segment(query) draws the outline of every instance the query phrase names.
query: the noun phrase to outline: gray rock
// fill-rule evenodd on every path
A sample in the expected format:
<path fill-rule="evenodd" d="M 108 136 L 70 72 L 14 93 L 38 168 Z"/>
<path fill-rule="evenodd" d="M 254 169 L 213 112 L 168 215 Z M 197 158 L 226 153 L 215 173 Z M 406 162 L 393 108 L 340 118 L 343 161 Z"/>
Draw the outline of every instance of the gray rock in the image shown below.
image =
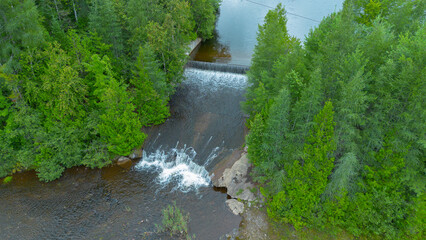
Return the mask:
<path fill-rule="evenodd" d="M 226 199 L 226 204 L 233 214 L 238 215 L 243 213 L 244 211 L 244 204 L 234 199 L 228 199 L 227 201 Z"/>
<path fill-rule="evenodd" d="M 117 161 L 117 165 L 123 168 L 128 168 L 132 166 L 132 160 L 130 158 L 123 156 L 121 156 Z"/>
<path fill-rule="evenodd" d="M 217 181 L 213 183 L 216 187 L 227 187 L 229 183 L 231 180 L 231 176 L 230 172 L 231 170 L 230 168 L 226 168 L 224 171 L 223 176 L 218 179 L 217 180 Z"/>
<path fill-rule="evenodd" d="M 238 198 L 244 200 L 251 201 L 255 200 L 255 195 L 251 191 L 254 187 L 254 185 L 247 181 L 247 176 L 250 165 L 248 161 L 247 154 L 242 154 L 241 158 L 235 162 L 233 166 L 224 170 L 223 176 L 221 177 L 214 183 L 216 187 L 227 187 L 227 194 L 234 198 Z"/>
<path fill-rule="evenodd" d="M 135 151 L 128 156 L 131 159 L 138 159 L 142 158 L 143 154 L 143 149 L 141 148 L 137 148 L 139 149 L 133 150 Z"/>
<path fill-rule="evenodd" d="M 228 187 L 231 183 L 232 182 L 237 184 L 242 182 L 247 174 L 249 166 L 248 159 L 246 154 L 243 154 L 239 160 L 234 163 L 234 164 L 230 169 L 228 168 L 224 170 L 223 176 L 218 179 L 216 187 Z"/>
<path fill-rule="evenodd" d="M 231 182 L 227 188 L 227 194 L 233 198 L 237 198 L 242 200 L 251 201 L 255 200 L 256 199 L 254 193 L 250 190 L 255 187 L 252 183 L 246 182 L 246 178 L 244 178 L 242 182 L 238 183 Z"/>

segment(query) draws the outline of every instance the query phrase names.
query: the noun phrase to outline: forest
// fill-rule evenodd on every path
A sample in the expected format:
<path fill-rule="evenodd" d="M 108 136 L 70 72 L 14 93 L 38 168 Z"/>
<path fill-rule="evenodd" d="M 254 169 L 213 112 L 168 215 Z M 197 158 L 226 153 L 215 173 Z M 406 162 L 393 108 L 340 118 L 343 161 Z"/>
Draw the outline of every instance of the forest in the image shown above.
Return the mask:
<path fill-rule="evenodd" d="M 280 4 L 268 13 L 259 29 L 251 67 L 248 73 L 249 84 L 243 108 L 250 116 L 248 123 L 251 132 L 247 135 L 248 155 L 254 166 L 254 177 L 261 187 L 262 194 L 266 197 L 268 215 L 279 222 L 291 224 L 297 229 L 308 227 L 336 233 L 344 231 L 356 237 L 371 239 L 425 239 L 425 203 L 426 93 L 426 54 L 425 2 L 420 0 L 346 0 L 341 11 L 325 17 L 315 29 L 311 30 L 303 43 L 289 35 L 286 26 L 286 12 Z"/>
<path fill-rule="evenodd" d="M 211 39 L 220 0 L 55 0 L 51 1 L 35 0 L 1 0 L 0 6 L 0 178 L 21 170 L 35 170 L 40 180 L 49 181 L 59 178 L 66 168 L 82 165 L 92 168 L 99 168 L 110 164 L 116 156 L 126 156 L 136 147 L 141 147 L 146 137 L 141 128 L 162 123 L 170 115 L 168 105 L 169 98 L 183 78 L 183 68 L 186 63 L 189 42 L 198 38 Z"/>

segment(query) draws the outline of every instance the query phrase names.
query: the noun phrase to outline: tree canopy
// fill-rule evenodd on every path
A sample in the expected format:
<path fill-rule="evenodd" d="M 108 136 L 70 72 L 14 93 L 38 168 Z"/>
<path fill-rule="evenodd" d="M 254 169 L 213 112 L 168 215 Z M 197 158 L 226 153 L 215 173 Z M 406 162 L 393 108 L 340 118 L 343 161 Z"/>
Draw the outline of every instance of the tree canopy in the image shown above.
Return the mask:
<path fill-rule="evenodd" d="M 254 165 L 254 177 L 262 186 L 261 190 L 267 199 L 268 214 L 278 221 L 293 224 L 296 230 L 306 226 L 334 231 L 343 229 L 358 237 L 393 239 L 424 239 L 425 175 L 425 114 L 426 110 L 425 25 L 425 4 L 421 1 L 383 0 L 347 0 L 340 12 L 334 13 L 323 19 L 320 24 L 309 33 L 303 44 L 289 36 L 286 30 L 285 12 L 281 4 L 267 14 L 263 25 L 259 27 L 258 37 L 252 61 L 252 67 L 248 73 L 249 81 L 244 109 L 250 116 L 248 123 L 251 130 L 247 137 L 249 159 Z"/>
<path fill-rule="evenodd" d="M 41 181 L 50 181 L 59 177 L 66 168 L 81 165 L 92 167 L 102 167 L 111 163 L 112 159 L 118 155 L 129 155 L 133 149 L 142 145 L 146 137 L 141 127 L 163 123 L 169 115 L 168 100 L 183 77 L 183 68 L 187 60 L 186 52 L 189 42 L 197 37 L 207 38 L 212 37 L 219 0 L 198 1 L 176 0 L 169 1 L 133 0 L 59 0 L 53 1 L 19 0 L 4 0 L 0 5 L 0 177 L 22 170 L 35 169 Z"/>

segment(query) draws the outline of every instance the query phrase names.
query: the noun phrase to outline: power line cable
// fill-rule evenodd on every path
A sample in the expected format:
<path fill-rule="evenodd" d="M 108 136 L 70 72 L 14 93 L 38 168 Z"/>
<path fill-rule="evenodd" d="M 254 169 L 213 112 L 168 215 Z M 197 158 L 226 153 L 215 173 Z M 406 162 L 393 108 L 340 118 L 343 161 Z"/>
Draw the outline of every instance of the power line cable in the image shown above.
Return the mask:
<path fill-rule="evenodd" d="M 302 16 L 297 14 L 286 11 L 287 14 L 295 16 L 309 20 L 320 23 L 320 21 L 307 17 Z M 245 0 L 248 2 L 262 6 L 272 9 L 276 9 L 275 8 L 264 4 L 249 0 Z"/>

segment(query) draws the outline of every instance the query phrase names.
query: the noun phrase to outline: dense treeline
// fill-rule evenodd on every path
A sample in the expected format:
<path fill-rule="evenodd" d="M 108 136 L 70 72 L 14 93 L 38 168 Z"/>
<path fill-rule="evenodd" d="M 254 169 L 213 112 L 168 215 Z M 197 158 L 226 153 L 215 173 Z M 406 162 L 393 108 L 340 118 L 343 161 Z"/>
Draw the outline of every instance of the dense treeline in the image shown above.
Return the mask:
<path fill-rule="evenodd" d="M 287 33 L 285 11 L 280 5 L 266 15 L 264 24 L 260 26 L 251 69 L 248 74 L 250 84 L 247 91 L 247 100 L 242 107 L 251 115 L 249 126 L 251 130 L 247 138 L 249 156 L 255 167 L 255 179 L 263 185 L 262 192 L 268 199 L 268 215 L 280 221 L 293 224 L 297 229 L 305 226 L 334 230 L 343 229 L 355 235 L 391 239 L 401 238 L 414 239 L 424 239 L 425 202 L 426 92 L 426 53 L 425 2 L 420 0 L 346 0 L 342 10 L 323 19 L 319 26 L 310 32 L 303 45 Z"/>
<path fill-rule="evenodd" d="M 35 169 L 41 180 L 48 181 L 58 178 L 66 168 L 79 165 L 101 167 L 109 164 L 115 155 L 128 155 L 134 148 L 142 145 L 146 135 L 140 131 L 142 127 L 161 123 L 169 116 L 168 101 L 175 88 L 181 82 L 189 42 L 197 37 L 208 38 L 212 36 L 219 0 L 57 0 L 49 1 L 27 0 L 1 0 L 0 8 L 0 177 L 19 170 Z"/>

